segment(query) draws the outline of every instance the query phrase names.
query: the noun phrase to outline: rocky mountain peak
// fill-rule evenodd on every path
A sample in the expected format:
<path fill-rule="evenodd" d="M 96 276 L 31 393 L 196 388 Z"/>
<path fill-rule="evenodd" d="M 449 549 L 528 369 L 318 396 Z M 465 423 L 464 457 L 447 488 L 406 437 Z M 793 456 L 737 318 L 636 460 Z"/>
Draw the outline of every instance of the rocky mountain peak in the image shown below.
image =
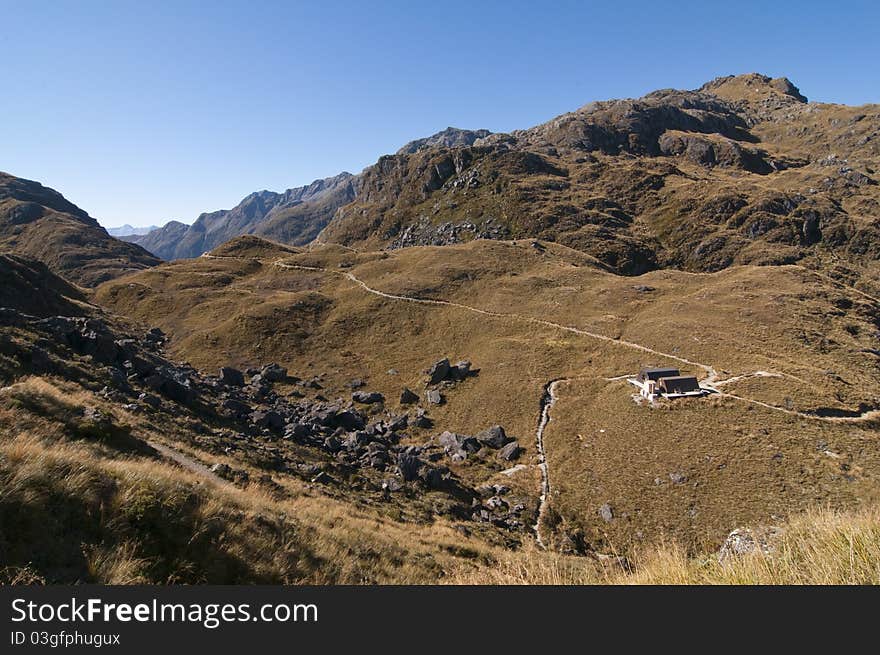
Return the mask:
<path fill-rule="evenodd" d="M 700 87 L 699 91 L 709 93 L 724 99 L 733 101 L 742 100 L 752 102 L 764 100 L 771 98 L 786 99 L 793 102 L 804 103 L 808 101 L 807 97 L 801 94 L 800 90 L 786 77 L 772 78 L 768 76 L 756 73 L 750 73 L 736 76 L 732 75 L 716 78 Z"/>
<path fill-rule="evenodd" d="M 411 154 L 438 147 L 464 147 L 473 145 L 476 141 L 492 134 L 489 130 L 482 129 L 476 130 L 468 130 L 451 127 L 447 128 L 428 137 L 414 140 L 408 143 L 398 150 L 396 154 Z"/>

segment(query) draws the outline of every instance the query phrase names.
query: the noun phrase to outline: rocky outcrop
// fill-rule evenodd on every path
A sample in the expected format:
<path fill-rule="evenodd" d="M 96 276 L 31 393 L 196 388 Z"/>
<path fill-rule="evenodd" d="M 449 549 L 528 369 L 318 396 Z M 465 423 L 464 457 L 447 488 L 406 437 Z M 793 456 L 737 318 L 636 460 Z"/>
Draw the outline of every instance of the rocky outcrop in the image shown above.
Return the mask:
<path fill-rule="evenodd" d="M 733 139 L 715 138 L 666 130 L 657 141 L 661 154 L 673 156 L 683 156 L 695 163 L 708 168 L 719 166 L 738 168 L 751 172 L 765 175 L 774 171 L 774 167 L 768 162 L 766 153 L 756 149 L 745 147 Z"/>
<path fill-rule="evenodd" d="M 732 531 L 725 540 L 717 554 L 718 562 L 723 565 L 731 562 L 741 557 L 753 554 L 758 554 L 769 557 L 773 551 L 773 540 L 781 534 L 779 528 L 771 527 L 757 529 L 745 528 L 738 528 Z"/>
<path fill-rule="evenodd" d="M 411 154 L 433 148 L 449 148 L 471 146 L 480 139 L 490 136 L 491 132 L 485 129 L 477 130 L 468 130 L 449 127 L 429 137 L 414 140 L 406 144 L 398 150 L 396 154 Z"/>
<path fill-rule="evenodd" d="M 313 390 L 312 381 L 289 376 L 285 368 L 272 364 L 243 372 L 231 367 L 221 367 L 219 377 L 205 375 L 186 364 L 171 362 L 162 352 L 163 335 L 155 329 L 141 334 L 122 333 L 108 321 L 94 315 L 77 317 L 54 315 L 39 318 L 9 307 L 0 310 L 0 379 L 23 374 L 59 375 L 71 381 L 80 380 L 96 388 L 105 383 L 100 394 L 132 413 L 144 413 L 151 423 L 172 422 L 183 417 L 191 438 L 200 440 L 201 448 L 250 459 L 252 463 L 279 473 L 302 477 L 311 483 L 361 493 L 380 488 L 386 501 L 401 493 L 401 503 L 428 491 L 446 493 L 450 498 L 444 510 L 463 520 L 469 517 L 475 492 L 437 461 L 443 456 L 443 448 L 431 442 L 421 446 L 401 444 L 410 438 L 409 430 L 432 425 L 422 410 L 417 410 L 412 423 L 408 414 L 395 414 L 375 405 L 384 399 L 376 392 L 354 392 L 356 404 L 303 398 L 301 394 L 278 394 L 274 384 L 286 381 Z M 248 482 L 248 475 L 242 471 L 237 474 L 226 464 L 217 464 L 211 471 L 225 480 Z M 12 325 L 33 336 L 33 344 L 8 337 L 5 327 Z M 473 437 L 466 437 L 463 446 L 474 453 L 482 447 Z M 88 409 L 91 422 L 104 421 L 102 413 Z M 19 368 L 12 374 L 4 368 L 12 361 Z M 303 453 L 309 453 L 313 463 L 303 462 Z M 34 345 L 37 341 L 47 343 L 47 350 Z M 243 385 L 245 374 L 251 378 Z"/>

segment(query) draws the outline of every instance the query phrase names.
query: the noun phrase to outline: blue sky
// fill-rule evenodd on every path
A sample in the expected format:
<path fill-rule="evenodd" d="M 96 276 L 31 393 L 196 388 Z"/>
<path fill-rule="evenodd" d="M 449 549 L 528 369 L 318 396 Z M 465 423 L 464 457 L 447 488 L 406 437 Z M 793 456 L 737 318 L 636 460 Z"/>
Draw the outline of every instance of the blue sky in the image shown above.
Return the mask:
<path fill-rule="evenodd" d="M 254 189 L 282 190 L 345 170 L 356 172 L 408 141 L 452 126 L 503 131 L 528 127 L 597 99 L 638 96 L 660 87 L 694 88 L 717 76 L 754 71 L 790 77 L 810 99 L 855 104 L 880 101 L 879 2 L 739 2 L 425 2 L 30 2 L 0 0 L 3 97 L 0 103 L 0 169 L 54 187 L 106 225 L 163 223 L 171 218 L 191 222 L 200 212 L 230 207 Z"/>

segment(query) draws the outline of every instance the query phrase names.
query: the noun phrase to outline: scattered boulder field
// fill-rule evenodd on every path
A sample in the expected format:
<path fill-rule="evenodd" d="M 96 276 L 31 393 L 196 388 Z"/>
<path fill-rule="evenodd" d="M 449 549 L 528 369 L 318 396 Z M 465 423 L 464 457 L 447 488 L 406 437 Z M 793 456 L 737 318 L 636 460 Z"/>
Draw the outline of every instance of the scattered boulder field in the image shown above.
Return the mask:
<path fill-rule="evenodd" d="M 156 327 L 141 333 L 123 332 L 105 318 L 93 316 L 34 316 L 9 308 L 1 309 L 5 330 L 0 333 L 0 351 L 19 373 L 91 380 L 93 385 L 101 384 L 99 395 L 126 411 L 149 421 L 172 421 L 186 416 L 188 429 L 198 435 L 199 448 L 241 458 L 271 472 L 291 475 L 336 494 L 372 492 L 385 502 L 419 503 L 420 496 L 437 493 L 448 498 L 441 511 L 458 520 L 485 523 L 493 529 L 516 532 L 525 530 L 524 510 L 535 502 L 527 498 L 507 499 L 498 491 L 487 500 L 453 470 L 466 462 L 475 466 L 493 456 L 509 462 L 522 451 L 515 440 L 508 437 L 502 426 L 494 425 L 474 437 L 443 431 L 433 436 L 421 434 L 435 426 L 417 395 L 405 387 L 401 392 L 401 411 L 387 407 L 384 394 L 366 389 L 363 380 L 353 379 L 351 401 L 325 399 L 319 378 L 300 379 L 275 362 L 242 371 L 232 366 L 219 367 L 217 375 L 205 374 L 187 364 L 170 361 L 162 351 L 168 336 Z M 426 387 L 454 385 L 477 374 L 468 361 L 451 367 L 445 358 L 426 370 Z M 213 474 L 237 484 L 248 484 L 251 478 L 246 472 L 219 461 L 209 467 Z M 9 328 L 31 335 L 28 342 L 10 334 Z M 423 435 L 414 441 L 412 430 Z"/>

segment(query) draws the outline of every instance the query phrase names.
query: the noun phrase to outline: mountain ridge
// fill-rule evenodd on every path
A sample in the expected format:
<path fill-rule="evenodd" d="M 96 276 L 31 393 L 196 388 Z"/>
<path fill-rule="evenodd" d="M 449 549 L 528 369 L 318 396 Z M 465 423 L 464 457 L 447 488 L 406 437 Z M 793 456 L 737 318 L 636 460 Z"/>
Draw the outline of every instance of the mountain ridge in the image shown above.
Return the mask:
<path fill-rule="evenodd" d="M 0 250 L 36 259 L 44 263 L 54 272 L 77 284 L 92 286 L 121 275 L 155 265 L 160 261 L 141 247 L 114 238 L 89 214 L 66 199 L 60 193 L 37 182 L 16 177 L 7 173 L 0 173 Z"/>
<path fill-rule="evenodd" d="M 876 171 L 880 169 L 880 107 L 809 103 L 789 79 L 748 74 L 717 78 L 692 91 L 662 89 L 639 98 L 593 102 L 529 129 L 488 135 L 467 146 L 398 153 L 384 157 L 363 172 L 361 192 L 355 201 L 341 209 L 321 233 L 318 241 L 362 248 L 385 248 L 456 243 L 475 238 L 542 238 L 571 246 L 598 257 L 616 271 L 631 275 L 666 266 L 697 271 L 718 270 L 733 263 L 791 263 L 832 251 L 855 265 L 872 267 L 872 253 L 880 252 L 880 224 L 864 219 L 878 208 Z"/>
<path fill-rule="evenodd" d="M 152 225 L 144 227 L 136 227 L 126 223 L 126 224 L 119 226 L 105 228 L 110 235 L 119 238 L 126 236 L 138 236 L 145 235 L 154 230 L 160 229 L 161 226 L 157 225 Z"/>
<path fill-rule="evenodd" d="M 141 245 L 157 256 L 167 260 L 196 257 L 232 238 L 245 234 L 259 234 L 295 245 L 301 245 L 310 241 L 330 219 L 337 207 L 354 199 L 358 177 L 347 172 L 343 172 L 335 176 L 315 180 L 309 184 L 288 189 L 281 193 L 263 190 L 250 193 L 231 209 L 202 213 L 191 226 L 173 220 L 160 229 L 127 240 Z"/>

